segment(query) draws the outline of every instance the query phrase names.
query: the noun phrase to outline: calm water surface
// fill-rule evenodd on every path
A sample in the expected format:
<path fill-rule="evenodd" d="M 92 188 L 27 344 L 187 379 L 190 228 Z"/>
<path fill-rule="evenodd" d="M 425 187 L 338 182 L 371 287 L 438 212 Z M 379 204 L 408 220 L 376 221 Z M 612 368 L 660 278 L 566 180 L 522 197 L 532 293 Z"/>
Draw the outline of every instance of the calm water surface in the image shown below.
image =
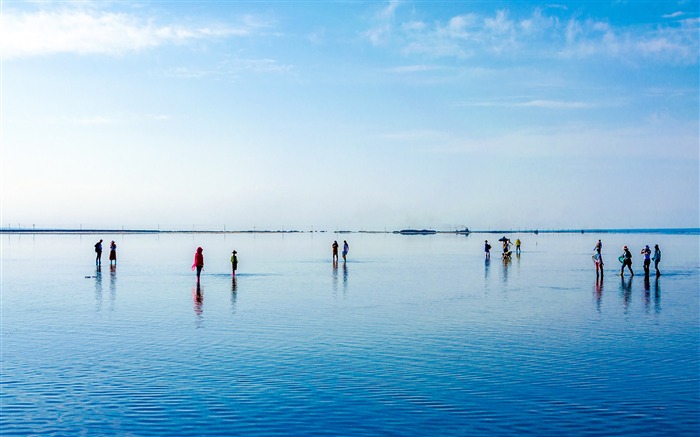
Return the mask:
<path fill-rule="evenodd" d="M 2 235 L 2 385 L 1 435 L 154 435 L 288 434 L 307 435 L 484 435 L 696 435 L 700 432 L 699 301 L 700 273 L 698 236 L 633 234 L 538 235 L 522 234 L 523 254 L 505 265 L 498 256 L 497 234 L 416 236 L 315 233 L 278 235 Z M 663 249 L 662 276 L 644 281 L 639 252 L 644 244 L 657 244 Z M 632 248 L 636 277 L 620 279 L 618 256 L 623 243 Z M 348 239 L 351 247 L 348 262 L 334 267 L 329 259 L 332 240 Z M 603 282 L 597 282 L 590 253 L 600 237 L 607 269 Z M 190 268 L 196 246 L 204 247 L 205 265 L 199 294 Z M 101 272 L 95 269 L 93 244 L 101 237 L 106 241 Z M 108 241 L 117 241 L 119 262 L 114 270 L 108 266 Z M 229 259 L 232 249 L 239 251 L 239 277 L 232 282 Z M 482 250 L 485 237 L 495 243 L 492 261 L 485 263 Z"/>

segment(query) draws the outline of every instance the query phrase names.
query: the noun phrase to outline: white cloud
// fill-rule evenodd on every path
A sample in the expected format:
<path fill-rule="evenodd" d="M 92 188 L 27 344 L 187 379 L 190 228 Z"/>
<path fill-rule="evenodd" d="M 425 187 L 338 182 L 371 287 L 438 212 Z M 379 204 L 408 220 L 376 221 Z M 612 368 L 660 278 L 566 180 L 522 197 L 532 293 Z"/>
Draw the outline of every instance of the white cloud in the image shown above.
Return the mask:
<path fill-rule="evenodd" d="M 439 67 L 431 65 L 417 64 L 419 65 L 414 65 L 398 66 L 387 70 L 390 72 L 399 74 L 414 73 L 433 71 L 437 70 Z"/>
<path fill-rule="evenodd" d="M 512 55 L 530 60 L 534 58 L 564 58 L 573 59 L 605 56 L 624 61 L 637 62 L 647 60 L 685 64 L 697 64 L 700 51 L 698 41 L 699 19 L 680 20 L 671 25 L 660 24 L 645 26 L 615 26 L 603 19 L 591 19 L 581 20 L 574 17 L 566 17 L 566 8 L 550 6 L 535 8 L 531 14 L 514 19 L 508 10 L 497 10 L 491 15 L 483 15 L 470 12 L 454 15 L 442 21 L 429 22 L 410 19 L 395 26 L 388 19 L 364 34 L 373 44 L 387 46 L 398 45 L 400 51 L 406 55 L 421 55 L 434 58 L 449 57 L 463 59 L 485 55 Z"/>
<path fill-rule="evenodd" d="M 2 29 L 1 45 L 4 58 L 30 57 L 60 53 L 119 55 L 127 52 L 151 49 L 165 44 L 182 43 L 190 40 L 216 38 L 234 35 L 247 35 L 251 28 L 209 27 L 187 27 L 175 25 L 157 25 L 151 21 L 127 14 L 89 10 L 60 10 L 62 11 L 16 12 L 4 12 L 0 18 Z"/>
<path fill-rule="evenodd" d="M 677 11 L 670 14 L 662 15 L 662 18 L 676 18 L 681 16 L 685 14 L 681 11 Z"/>
<path fill-rule="evenodd" d="M 486 101 L 464 102 L 456 104 L 455 106 L 480 107 L 494 107 L 517 108 L 530 108 L 553 109 L 587 109 L 599 107 L 600 105 L 588 102 L 539 99 L 531 99 L 533 100 L 521 101 Z"/>
<path fill-rule="evenodd" d="M 390 19 L 394 17 L 396 10 L 400 4 L 401 2 L 398 0 L 390 0 L 387 6 L 381 10 L 378 14 L 379 18 L 384 19 Z"/>
<path fill-rule="evenodd" d="M 508 33 L 513 30 L 513 23 L 508 17 L 508 12 L 505 10 L 497 10 L 495 18 L 486 18 L 484 21 L 484 28 L 496 34 L 503 34 Z"/>
<path fill-rule="evenodd" d="M 295 68 L 289 64 L 283 64 L 273 59 L 264 59 L 230 59 L 219 63 L 211 68 L 195 67 L 180 67 L 167 71 L 169 76 L 185 79 L 198 79 L 208 77 L 233 78 L 244 72 L 275 74 L 285 74 L 290 72 Z"/>

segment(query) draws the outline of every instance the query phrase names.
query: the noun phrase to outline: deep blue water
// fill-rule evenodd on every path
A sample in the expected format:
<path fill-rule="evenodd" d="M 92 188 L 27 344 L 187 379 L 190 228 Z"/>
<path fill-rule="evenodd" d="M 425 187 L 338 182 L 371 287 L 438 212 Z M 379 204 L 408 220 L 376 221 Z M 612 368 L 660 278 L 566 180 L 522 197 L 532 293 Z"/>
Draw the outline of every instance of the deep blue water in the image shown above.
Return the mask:
<path fill-rule="evenodd" d="M 698 235 L 648 234 L 521 234 L 523 254 L 506 264 L 499 259 L 497 241 L 490 263 L 483 261 L 483 239 L 496 240 L 499 236 L 489 234 L 416 236 L 317 233 L 256 235 L 2 235 L 2 385 L 1 435 L 210 435 L 233 434 L 260 435 L 484 435 L 697 435 L 700 431 L 700 251 Z M 644 281 L 640 247 L 656 243 L 663 249 L 662 276 Z M 105 249 L 101 272 L 94 267 L 93 245 L 98 238 L 118 242 L 119 266 L 110 270 Z M 617 257 L 624 243 L 632 248 L 636 276 L 620 278 Z M 195 247 L 204 246 L 205 266 L 199 294 L 190 268 Z M 349 260 L 334 267 L 329 259 L 332 239 L 350 242 Z M 600 237 L 607 270 L 602 282 L 597 282 L 590 253 Z M 230 250 L 237 249 L 240 261 L 236 283 L 230 278 Z"/>

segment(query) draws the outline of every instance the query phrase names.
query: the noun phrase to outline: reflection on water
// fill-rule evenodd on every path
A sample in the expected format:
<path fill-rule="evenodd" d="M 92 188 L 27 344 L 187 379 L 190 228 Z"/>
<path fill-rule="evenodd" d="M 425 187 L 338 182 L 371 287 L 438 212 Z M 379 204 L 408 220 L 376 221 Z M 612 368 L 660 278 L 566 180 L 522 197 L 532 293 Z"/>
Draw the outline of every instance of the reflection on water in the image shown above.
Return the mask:
<path fill-rule="evenodd" d="M 12 251 L 3 252 L 3 349 L 12 353 L 3 363 L 1 430 L 8 435 L 168 435 L 268 435 L 332 433 L 346 435 L 635 435 L 696 435 L 699 428 L 698 311 L 696 245 L 682 255 L 695 264 L 677 265 L 669 248 L 665 275 L 653 281 L 615 276 L 596 279 L 590 264 L 589 244 L 568 236 L 545 236 L 538 249 L 499 265 L 484 259 L 481 242 L 437 236 L 431 240 L 368 234 L 363 244 L 372 257 L 328 269 L 323 242 L 306 245 L 307 235 L 288 235 L 283 245 L 276 236 L 259 236 L 236 236 L 236 244 L 260 255 L 250 257 L 253 274 L 232 277 L 227 255 L 231 244 L 216 235 L 201 236 L 210 255 L 206 280 L 207 317 L 204 322 L 204 290 L 196 287 L 189 270 L 191 235 L 161 236 L 156 248 L 151 236 L 128 236 L 131 259 L 110 270 L 106 285 L 91 260 L 92 240 L 80 247 L 77 237 L 37 237 L 37 251 L 12 237 Z M 103 304 L 105 285 L 111 314 L 94 314 Z M 63 255 L 76 249 L 75 262 Z M 642 356 L 645 365 L 630 365 Z"/>
<path fill-rule="evenodd" d="M 503 282 L 503 285 L 506 286 L 508 285 L 508 277 L 509 267 L 511 262 L 511 258 L 506 257 L 502 259 L 502 263 L 503 269 L 502 268 L 503 274 L 502 278 Z M 505 287 L 504 290 L 508 290 Z"/>
<path fill-rule="evenodd" d="M 597 312 L 599 313 L 601 312 L 602 300 L 604 288 L 603 281 L 602 277 L 596 276 L 594 287 L 595 303 Z"/>
<path fill-rule="evenodd" d="M 484 266 L 484 279 L 485 285 L 488 289 L 488 282 L 489 274 L 490 268 L 489 270 L 490 264 L 490 258 L 486 257 L 485 259 Z"/>
<path fill-rule="evenodd" d="M 632 295 L 632 283 L 633 277 L 620 277 L 620 292 L 622 299 L 624 311 L 625 315 L 629 313 L 629 308 Z"/>
<path fill-rule="evenodd" d="M 347 296 L 348 278 L 348 269 L 347 264 L 345 261 L 343 264 L 343 296 Z"/>
<path fill-rule="evenodd" d="M 103 288 L 101 272 L 101 266 L 96 266 L 95 283 L 96 312 L 100 312 L 102 308 L 103 296 Z"/>
<path fill-rule="evenodd" d="M 231 310 L 232 314 L 235 314 L 236 312 L 237 289 L 237 280 L 236 276 L 232 276 L 231 289 L 230 298 L 231 306 Z"/>
<path fill-rule="evenodd" d="M 116 264 L 110 266 L 110 284 L 109 288 L 110 292 L 110 312 L 115 310 L 114 309 L 116 298 L 117 277 L 116 274 Z"/>
<path fill-rule="evenodd" d="M 332 286 L 333 296 L 337 296 L 338 286 L 338 263 L 334 261 L 332 264 Z"/>
<path fill-rule="evenodd" d="M 195 317 L 195 325 L 198 329 L 202 326 L 203 320 L 203 308 L 204 292 L 199 284 L 192 288 L 192 294 Z"/>
<path fill-rule="evenodd" d="M 643 282 L 644 290 L 644 303 L 645 313 L 649 313 L 650 309 L 651 301 L 650 283 L 649 276 L 645 274 Z"/>

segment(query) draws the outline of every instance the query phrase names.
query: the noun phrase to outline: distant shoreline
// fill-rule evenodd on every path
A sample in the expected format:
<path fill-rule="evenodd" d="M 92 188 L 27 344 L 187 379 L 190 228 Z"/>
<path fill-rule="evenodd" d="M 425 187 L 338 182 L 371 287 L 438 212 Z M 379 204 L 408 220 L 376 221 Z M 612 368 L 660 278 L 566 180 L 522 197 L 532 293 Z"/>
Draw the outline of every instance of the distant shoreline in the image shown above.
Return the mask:
<path fill-rule="evenodd" d="M 339 234 L 360 234 L 364 233 L 375 234 L 393 234 L 409 236 L 415 235 L 420 236 L 442 234 L 464 235 L 475 234 L 575 234 L 620 233 L 667 234 L 700 235 L 700 228 L 671 228 L 603 229 L 549 229 L 545 230 L 533 229 L 505 230 L 422 230 L 415 232 L 411 230 L 385 230 L 381 231 L 363 230 L 348 231 L 344 230 L 329 231 L 325 230 L 310 230 L 306 231 L 298 230 L 171 230 L 149 229 L 76 229 L 44 228 L 0 228 L 0 234 L 131 234 L 293 234 L 302 233 L 307 234 L 316 233 Z"/>

